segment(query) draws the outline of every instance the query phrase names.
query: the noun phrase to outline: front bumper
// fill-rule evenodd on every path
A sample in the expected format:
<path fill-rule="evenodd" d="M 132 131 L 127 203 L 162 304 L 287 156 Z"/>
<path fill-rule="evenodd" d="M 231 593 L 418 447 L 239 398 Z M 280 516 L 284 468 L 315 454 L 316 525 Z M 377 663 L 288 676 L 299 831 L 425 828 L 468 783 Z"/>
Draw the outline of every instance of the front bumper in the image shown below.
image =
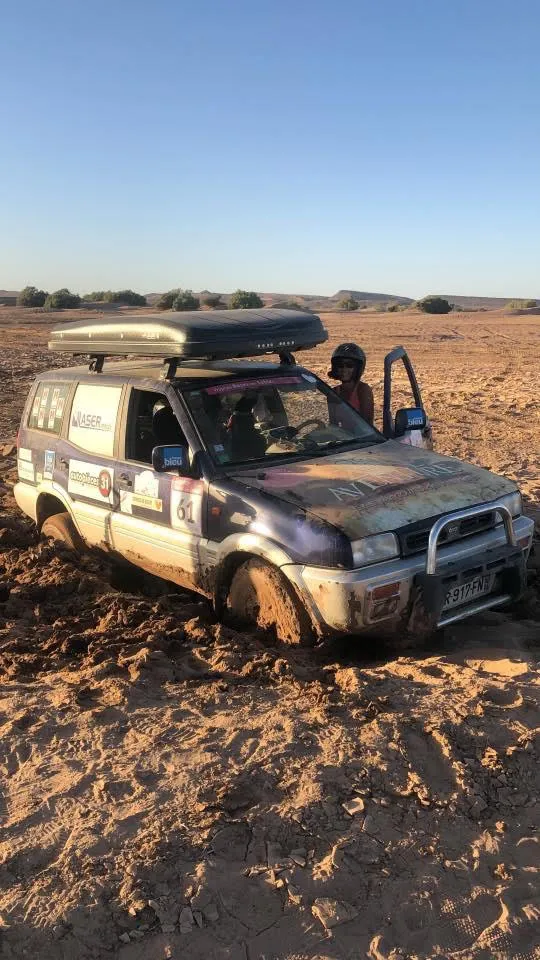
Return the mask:
<path fill-rule="evenodd" d="M 410 626 L 411 630 L 434 629 L 517 599 L 525 584 L 525 566 L 532 542 L 534 522 L 524 515 L 510 522 L 514 543 L 509 543 L 508 526 L 501 524 L 490 530 L 438 548 L 435 541 L 436 569 L 431 574 L 426 571 L 428 556 L 426 552 L 353 570 L 341 571 L 290 564 L 284 565 L 283 570 L 302 598 L 317 631 L 321 636 L 379 630 L 390 631 L 399 626 Z M 444 598 L 449 587 L 485 573 L 495 576 L 494 591 L 488 595 L 443 612 Z M 376 602 L 374 597 L 387 596 L 385 608 L 384 601 Z M 449 524 L 457 514 L 443 518 Z M 421 617 L 417 617 L 420 600 Z"/>

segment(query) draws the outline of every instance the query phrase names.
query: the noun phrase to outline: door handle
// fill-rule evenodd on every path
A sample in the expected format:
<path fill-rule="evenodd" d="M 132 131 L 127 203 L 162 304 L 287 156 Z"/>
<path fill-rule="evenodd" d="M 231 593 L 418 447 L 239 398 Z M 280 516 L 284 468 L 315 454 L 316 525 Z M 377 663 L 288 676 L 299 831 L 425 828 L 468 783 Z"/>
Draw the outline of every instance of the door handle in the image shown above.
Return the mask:
<path fill-rule="evenodd" d="M 126 486 L 133 486 L 133 481 L 128 474 L 124 473 L 123 473 L 119 475 L 119 480 L 123 482 Z"/>
<path fill-rule="evenodd" d="M 60 458 L 60 464 L 64 469 L 68 469 L 69 465 L 69 461 L 68 460 L 64 458 Z"/>

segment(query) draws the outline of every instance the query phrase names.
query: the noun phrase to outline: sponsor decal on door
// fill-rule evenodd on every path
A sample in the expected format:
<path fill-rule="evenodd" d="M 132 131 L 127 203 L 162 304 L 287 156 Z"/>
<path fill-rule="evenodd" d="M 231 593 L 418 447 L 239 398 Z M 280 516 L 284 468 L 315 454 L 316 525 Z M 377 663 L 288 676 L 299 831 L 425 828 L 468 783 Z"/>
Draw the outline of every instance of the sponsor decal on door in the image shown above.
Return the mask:
<path fill-rule="evenodd" d="M 83 449 L 110 457 L 113 453 L 116 421 L 121 394 L 121 387 L 109 387 L 80 384 L 77 389 L 70 416 L 69 440 Z"/>
<path fill-rule="evenodd" d="M 203 482 L 199 480 L 195 480 L 184 478 L 177 478 L 172 481 L 171 492 L 171 525 L 173 529 L 180 530 L 196 535 L 202 535 L 202 516 Z"/>
<path fill-rule="evenodd" d="M 159 498 L 159 478 L 150 470 L 146 470 L 135 476 L 133 492 L 121 490 L 120 495 L 120 508 L 121 512 L 131 514 L 134 507 L 161 513 L 163 509 L 163 503 L 161 498 Z"/>
<path fill-rule="evenodd" d="M 46 449 L 44 458 L 43 477 L 45 479 L 52 479 L 54 471 L 55 465 L 55 451 L 47 450 Z"/>
<path fill-rule="evenodd" d="M 134 485 L 134 491 L 132 497 L 132 506 L 162 512 L 162 501 L 159 497 L 159 479 L 151 470 L 147 470 L 135 476 Z"/>
<path fill-rule="evenodd" d="M 68 493 L 88 498 L 104 503 L 112 503 L 113 491 L 114 469 L 77 460 L 69 460 Z"/>
<path fill-rule="evenodd" d="M 19 457 L 17 463 L 18 473 L 19 479 L 26 480 L 31 482 L 35 482 L 35 469 L 33 464 Z"/>

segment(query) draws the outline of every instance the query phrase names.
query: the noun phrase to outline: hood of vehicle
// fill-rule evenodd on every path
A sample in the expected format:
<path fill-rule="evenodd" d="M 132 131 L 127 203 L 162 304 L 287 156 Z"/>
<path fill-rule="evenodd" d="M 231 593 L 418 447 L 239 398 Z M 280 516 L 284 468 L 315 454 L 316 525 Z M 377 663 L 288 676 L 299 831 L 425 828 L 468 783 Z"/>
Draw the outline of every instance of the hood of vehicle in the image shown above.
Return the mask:
<path fill-rule="evenodd" d="M 517 489 L 512 481 L 460 460 L 392 441 L 367 448 L 323 456 L 320 460 L 266 467 L 257 474 L 237 478 L 238 483 L 262 490 L 280 499 L 299 506 L 341 530 L 352 540 L 378 533 L 395 530 L 405 525 L 456 510 L 492 501 Z"/>

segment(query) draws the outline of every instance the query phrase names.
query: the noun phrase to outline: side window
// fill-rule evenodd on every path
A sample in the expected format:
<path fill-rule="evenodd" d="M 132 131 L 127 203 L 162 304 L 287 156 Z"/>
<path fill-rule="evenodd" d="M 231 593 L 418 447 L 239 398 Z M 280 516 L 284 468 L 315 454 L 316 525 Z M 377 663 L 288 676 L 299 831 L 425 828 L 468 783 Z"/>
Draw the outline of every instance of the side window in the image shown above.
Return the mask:
<path fill-rule="evenodd" d="M 154 446 L 170 444 L 188 446 L 187 441 L 180 425 L 166 397 L 158 392 L 133 389 L 131 393 L 127 419 L 125 455 L 126 459 L 148 464 L 152 464 L 152 451 Z"/>
<path fill-rule="evenodd" d="M 45 381 L 40 383 L 34 397 L 27 424 L 29 428 L 56 434 L 60 434 L 65 407 L 71 384 L 64 382 Z"/>
<path fill-rule="evenodd" d="M 394 422 L 395 414 L 398 409 L 415 407 L 416 403 L 409 375 L 403 362 L 399 360 L 392 365 L 392 399 L 391 408 L 392 422 Z"/>
<path fill-rule="evenodd" d="M 114 452 L 114 438 L 122 388 L 114 386 L 100 386 L 92 384 L 79 384 L 76 390 L 70 414 L 69 429 L 68 437 L 70 441 L 88 452 L 105 456 L 112 456 Z"/>

